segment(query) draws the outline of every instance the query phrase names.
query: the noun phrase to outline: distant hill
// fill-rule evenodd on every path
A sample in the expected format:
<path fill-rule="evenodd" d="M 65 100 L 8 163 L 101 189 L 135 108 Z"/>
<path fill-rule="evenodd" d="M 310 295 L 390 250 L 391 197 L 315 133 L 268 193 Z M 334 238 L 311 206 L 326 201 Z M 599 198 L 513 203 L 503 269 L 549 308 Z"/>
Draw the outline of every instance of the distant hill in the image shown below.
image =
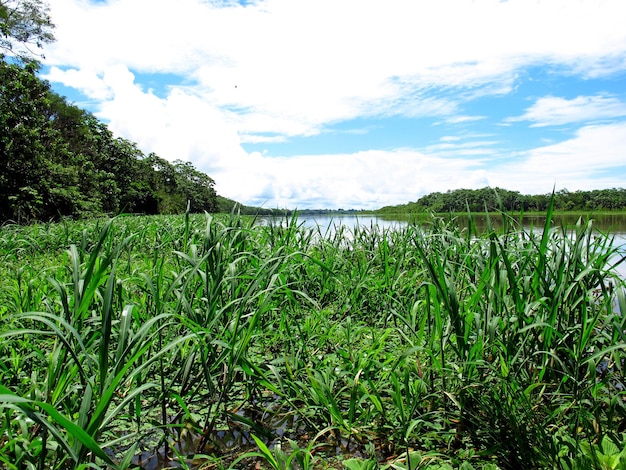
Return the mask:
<path fill-rule="evenodd" d="M 337 214 L 352 215 L 366 212 L 371 214 L 371 211 L 364 211 L 353 209 L 281 209 L 275 208 L 275 209 L 247 206 L 228 198 L 217 195 L 218 212 L 225 213 L 230 213 L 234 209 L 243 215 L 269 215 L 280 216 L 297 214 L 302 216 L 309 215 L 324 215 Z"/>

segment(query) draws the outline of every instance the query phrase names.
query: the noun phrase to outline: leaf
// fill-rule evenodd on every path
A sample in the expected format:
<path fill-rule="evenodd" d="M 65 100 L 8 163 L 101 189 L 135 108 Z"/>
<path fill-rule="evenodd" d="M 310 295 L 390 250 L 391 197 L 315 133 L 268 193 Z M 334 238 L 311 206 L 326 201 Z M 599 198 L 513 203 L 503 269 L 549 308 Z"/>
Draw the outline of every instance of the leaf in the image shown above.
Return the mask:
<path fill-rule="evenodd" d="M 97 456 L 113 468 L 117 468 L 110 458 L 97 443 L 94 439 L 76 424 L 64 416 L 49 404 L 20 397 L 12 392 L 4 386 L 0 385 L 0 403 L 13 403 L 32 417 L 35 416 L 34 411 L 34 407 L 39 407 L 44 411 L 58 424 L 67 432 L 77 439 Z M 74 460 L 78 463 L 78 456 L 68 448 L 65 448 Z M 41 424 L 46 424 L 41 420 L 37 421 Z M 61 438 L 60 443 L 66 441 Z M 54 436 L 59 439 L 58 433 Z"/>

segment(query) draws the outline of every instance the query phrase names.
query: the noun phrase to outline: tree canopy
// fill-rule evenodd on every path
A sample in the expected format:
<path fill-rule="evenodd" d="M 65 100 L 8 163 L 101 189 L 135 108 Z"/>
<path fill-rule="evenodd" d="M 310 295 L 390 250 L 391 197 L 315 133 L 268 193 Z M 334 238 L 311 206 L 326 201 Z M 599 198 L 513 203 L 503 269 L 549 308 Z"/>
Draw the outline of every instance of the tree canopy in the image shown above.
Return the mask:
<path fill-rule="evenodd" d="M 153 214 L 183 212 L 188 206 L 192 212 L 219 210 L 213 179 L 198 170 L 189 162 L 176 161 L 172 163 L 154 154 L 145 155 L 133 142 L 114 136 L 108 127 L 91 114 L 67 102 L 65 98 L 53 92 L 48 83 L 37 77 L 37 65 L 32 62 L 24 64 L 10 63 L 0 58 L 0 210 L 0 223 L 10 220 L 21 222 L 56 219 L 62 216 L 78 217 L 125 212 Z"/>
<path fill-rule="evenodd" d="M 48 4 L 41 0 L 0 0 L 0 55 L 6 53 L 19 59 L 32 59 L 41 55 L 41 48 L 54 40 L 52 30 L 54 26 L 48 13 Z M 32 51 L 35 46 L 39 51 Z"/>
<path fill-rule="evenodd" d="M 508 211 L 535 211 L 542 212 L 547 210 L 552 194 L 524 195 L 519 192 L 498 188 L 485 187 L 481 189 L 461 189 L 427 194 L 416 201 L 401 205 L 384 207 L 378 211 L 382 213 L 405 213 L 431 211 L 441 213 L 497 211 L 502 209 Z M 610 210 L 626 210 L 626 189 L 620 188 L 612 188 L 599 190 L 570 192 L 566 189 L 559 190 L 554 195 L 554 208 L 558 210 L 571 211 Z"/>

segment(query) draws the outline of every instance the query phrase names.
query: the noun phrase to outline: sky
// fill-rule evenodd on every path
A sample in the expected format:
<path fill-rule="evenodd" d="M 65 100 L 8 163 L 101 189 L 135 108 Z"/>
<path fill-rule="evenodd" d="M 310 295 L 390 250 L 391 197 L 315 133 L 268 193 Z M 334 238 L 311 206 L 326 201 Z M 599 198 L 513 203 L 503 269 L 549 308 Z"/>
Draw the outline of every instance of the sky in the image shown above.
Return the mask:
<path fill-rule="evenodd" d="M 626 186 L 626 2 L 622 0 L 176 0 L 48 0 L 57 42 L 46 46 L 41 76 L 50 82 L 54 91 L 106 122 L 115 135 L 134 141 L 144 153 L 154 152 L 167 160 L 188 160 L 215 180 L 217 193 L 247 205 L 270 208 L 372 209 L 410 202 L 434 191 L 499 187 L 527 194 L 546 194 L 554 190 L 591 190 Z"/>

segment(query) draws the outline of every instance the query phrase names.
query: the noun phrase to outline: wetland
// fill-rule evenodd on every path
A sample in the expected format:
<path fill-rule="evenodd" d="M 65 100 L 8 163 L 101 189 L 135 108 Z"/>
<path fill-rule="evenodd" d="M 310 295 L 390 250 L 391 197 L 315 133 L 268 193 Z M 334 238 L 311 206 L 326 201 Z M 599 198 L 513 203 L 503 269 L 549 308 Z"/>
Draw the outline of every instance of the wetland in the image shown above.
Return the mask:
<path fill-rule="evenodd" d="M 390 468 L 602 468 L 603 462 L 625 460 L 626 422 L 624 371 L 626 303 L 622 270 L 624 255 L 623 232 L 583 218 L 561 224 L 551 212 L 528 224 L 508 215 L 495 216 L 483 227 L 475 217 L 469 224 L 438 217 L 419 222 L 360 218 L 357 224 L 313 224 L 293 216 L 269 223 L 235 215 L 136 216 L 24 226 L 3 225 L 0 234 L 0 412 L 0 461 L 6 468 Z"/>

